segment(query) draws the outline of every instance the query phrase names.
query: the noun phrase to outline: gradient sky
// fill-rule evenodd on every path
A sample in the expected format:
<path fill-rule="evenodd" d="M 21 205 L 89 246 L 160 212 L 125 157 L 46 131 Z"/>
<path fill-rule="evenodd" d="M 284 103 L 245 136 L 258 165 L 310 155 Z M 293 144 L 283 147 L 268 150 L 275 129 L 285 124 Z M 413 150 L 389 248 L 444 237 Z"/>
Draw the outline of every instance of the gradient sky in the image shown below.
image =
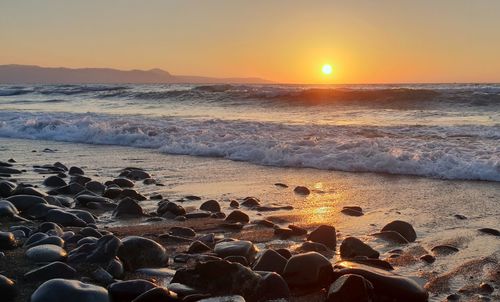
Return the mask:
<path fill-rule="evenodd" d="M 449 82 L 500 82 L 500 1 L 461 0 L 377 1 L 300 1 L 180 0 L 176 1 L 160 0 L 131 1 L 91 0 L 74 1 L 62 0 L 0 0 L 0 64 L 32 64 L 44 66 L 85 67 L 107 67 L 123 69 L 139 69 L 162 68 L 172 73 L 223 77 L 256 76 L 279 82 L 311 83 Z M 329 62 L 333 67 L 333 74 L 328 77 L 321 74 L 321 66 Z"/>

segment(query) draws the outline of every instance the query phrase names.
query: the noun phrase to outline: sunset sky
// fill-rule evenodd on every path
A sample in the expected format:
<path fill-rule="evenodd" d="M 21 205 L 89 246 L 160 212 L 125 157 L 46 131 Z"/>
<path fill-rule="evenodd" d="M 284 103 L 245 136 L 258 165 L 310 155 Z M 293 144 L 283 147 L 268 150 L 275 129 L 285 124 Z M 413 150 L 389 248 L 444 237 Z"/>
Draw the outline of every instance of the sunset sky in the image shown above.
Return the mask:
<path fill-rule="evenodd" d="M 371 83 L 394 82 L 500 82 L 500 1 L 457 0 L 423 1 L 242 1 L 235 0 L 183 1 L 152 0 L 144 1 L 114 1 L 92 0 L 79 1 L 55 0 L 12 1 L 0 0 L 0 64 L 30 64 L 54 67 L 107 67 L 123 69 L 142 69 L 161 68 L 174 74 L 199 75 L 222 77 L 260 77 L 278 82 L 305 83 Z M 332 64 L 332 75 L 324 75 L 321 71 L 323 64 Z"/>

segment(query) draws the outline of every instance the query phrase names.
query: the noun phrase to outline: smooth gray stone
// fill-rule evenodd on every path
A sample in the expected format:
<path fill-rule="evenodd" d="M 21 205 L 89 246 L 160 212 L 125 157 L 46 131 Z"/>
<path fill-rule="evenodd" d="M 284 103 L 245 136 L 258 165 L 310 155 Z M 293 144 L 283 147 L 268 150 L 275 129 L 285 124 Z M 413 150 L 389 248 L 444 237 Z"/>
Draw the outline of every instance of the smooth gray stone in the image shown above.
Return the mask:
<path fill-rule="evenodd" d="M 60 209 L 53 209 L 48 211 L 45 220 L 49 222 L 53 222 L 59 224 L 63 226 L 70 226 L 83 227 L 87 226 L 87 223 L 73 214 Z"/>
<path fill-rule="evenodd" d="M 18 294 L 18 290 L 14 281 L 0 274 L 0 293 L 2 301 L 7 301 L 5 302 L 13 301 Z"/>
<path fill-rule="evenodd" d="M 287 259 L 282 256 L 273 249 L 268 249 L 258 258 L 253 267 L 253 271 L 264 271 L 275 272 L 281 275 L 283 272 L 287 262 Z"/>
<path fill-rule="evenodd" d="M 346 237 L 342 242 L 340 246 L 340 254 L 342 258 L 346 259 L 350 258 L 354 258 L 358 256 L 365 256 L 371 258 L 377 259 L 380 254 L 375 250 L 357 238 L 353 237 Z"/>
<path fill-rule="evenodd" d="M 74 280 L 58 279 L 52 279 L 44 283 L 39 287 L 35 291 L 32 295 L 30 302 L 65 302 L 69 301 L 74 302 L 109 302 L 110 300 L 108 292 L 105 288 L 98 286 Z"/>
<path fill-rule="evenodd" d="M 118 252 L 118 256 L 123 263 L 125 268 L 128 270 L 135 270 L 139 268 L 150 267 L 161 267 L 165 266 L 168 260 L 168 257 L 165 250 L 161 245 L 154 241 L 140 236 L 129 236 L 122 239 L 122 244 L 119 248 Z"/>
<path fill-rule="evenodd" d="M 327 297 L 327 302 L 346 302 L 355 301 L 364 302 L 364 301 L 368 302 L 373 300 L 373 286 L 370 281 L 367 280 L 362 276 L 354 274 L 346 274 L 338 278 L 334 283 L 330 285 Z"/>
<path fill-rule="evenodd" d="M 308 235 L 307 240 L 314 242 L 321 243 L 333 250 L 335 250 L 336 246 L 336 231 L 334 227 L 333 226 L 325 225 L 321 225 L 314 230 Z"/>
<path fill-rule="evenodd" d="M 47 262 L 60 261 L 65 260 L 67 256 L 67 252 L 62 248 L 58 246 L 50 244 L 41 245 L 29 248 L 26 252 L 26 257 L 30 260 L 36 262 Z"/>
<path fill-rule="evenodd" d="M 28 248 L 40 245 L 49 244 L 55 245 L 61 247 L 63 247 L 65 242 L 64 241 L 61 237 L 55 236 L 49 236 L 47 237 L 35 242 L 33 242 L 26 246 Z"/>
<path fill-rule="evenodd" d="M 36 204 L 47 204 L 47 202 L 42 197 L 30 195 L 14 195 L 7 198 L 6 199 L 12 203 L 17 209 L 18 211 L 22 212 L 27 209 Z"/>
<path fill-rule="evenodd" d="M 118 205 L 113 212 L 113 216 L 116 217 L 126 218 L 131 217 L 140 217 L 144 215 L 144 213 L 142 207 L 134 200 L 128 197 L 123 199 L 118 203 Z"/>
<path fill-rule="evenodd" d="M 119 281 L 112 284 L 108 287 L 109 295 L 112 301 L 117 302 L 131 301 L 151 289 L 156 287 L 156 285 L 148 281 L 140 279 L 133 279 L 135 280 Z"/>
<path fill-rule="evenodd" d="M 283 276 L 285 280 L 290 287 L 313 288 L 321 288 L 329 285 L 333 280 L 333 269 L 329 260 L 322 255 L 316 252 L 309 252 L 307 253 L 294 255 L 288 260 L 283 273 Z"/>
<path fill-rule="evenodd" d="M 413 227 L 410 223 L 403 221 L 399 220 L 395 220 L 386 225 L 382 228 L 381 232 L 388 231 L 394 231 L 400 234 L 409 242 L 413 242 L 416 240 L 417 236 L 415 231 Z"/>
<path fill-rule="evenodd" d="M 247 259 L 248 263 L 252 263 L 254 261 L 257 250 L 255 246 L 252 242 L 248 241 L 240 240 L 235 241 L 223 242 L 215 244 L 214 251 L 219 257 L 224 258 L 230 256 L 241 256 Z"/>
<path fill-rule="evenodd" d="M 75 269 L 66 264 L 62 262 L 56 261 L 35 269 L 28 272 L 24 275 L 24 279 L 29 282 L 38 281 L 46 281 L 52 279 L 58 278 L 67 279 L 77 279 L 77 273 Z"/>
<path fill-rule="evenodd" d="M 16 239 L 13 233 L 11 232 L 0 232 L 0 250 L 10 250 L 16 248 L 18 244 Z"/>

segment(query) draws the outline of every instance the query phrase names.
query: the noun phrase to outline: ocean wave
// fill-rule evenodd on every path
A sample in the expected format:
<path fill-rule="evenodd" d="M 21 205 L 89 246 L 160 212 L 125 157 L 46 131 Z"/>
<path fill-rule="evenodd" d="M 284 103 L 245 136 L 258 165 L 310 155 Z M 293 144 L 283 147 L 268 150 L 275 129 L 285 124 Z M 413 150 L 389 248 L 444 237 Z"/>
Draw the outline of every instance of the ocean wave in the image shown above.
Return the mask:
<path fill-rule="evenodd" d="M 445 179 L 458 179 L 500 181 L 500 125 L 488 126 L 348 126 L 310 124 L 292 125 L 269 122 L 218 120 L 214 119 L 200 120 L 177 118 L 146 118 L 139 116 L 119 116 L 99 114 L 41 113 L 2 111 L 0 115 L 0 136 L 5 137 L 62 141 L 95 144 L 107 144 L 156 149 L 163 153 L 218 157 L 257 164 L 287 167 L 302 167 L 359 172 L 374 172 L 413 175 Z"/>

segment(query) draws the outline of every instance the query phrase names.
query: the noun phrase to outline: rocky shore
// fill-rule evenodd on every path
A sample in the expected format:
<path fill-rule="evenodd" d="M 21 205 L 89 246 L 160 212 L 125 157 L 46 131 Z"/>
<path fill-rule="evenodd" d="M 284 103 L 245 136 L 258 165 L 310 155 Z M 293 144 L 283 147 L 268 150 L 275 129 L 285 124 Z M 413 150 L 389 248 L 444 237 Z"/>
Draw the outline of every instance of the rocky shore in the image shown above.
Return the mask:
<path fill-rule="evenodd" d="M 123 301 L 327 301 L 427 301 L 448 284 L 452 276 L 428 274 L 421 280 L 395 273 L 393 267 L 415 262 L 431 265 L 437 259 L 460 251 L 455 244 L 437 244 L 429 250 L 411 244 L 418 240 L 417 232 L 411 223 L 401 220 L 387 220 L 378 232 L 368 234 L 394 247 L 383 258 L 380 252 L 359 238 L 342 234 L 331 224 L 299 225 L 264 214 L 293 211 L 293 206 L 268 204 L 254 197 L 244 197 L 228 200 L 206 200 L 194 194 L 171 200 L 159 193 L 140 193 L 136 185 L 158 187 L 164 186 L 147 171 L 136 167 L 126 167 L 115 177 L 102 182 L 85 173 L 85 169 L 58 162 L 31 167 L 42 178 L 42 185 L 20 181 L 19 176 L 28 171 L 18 168 L 14 159 L 0 162 L 0 296 L 3 301 Z M 464 269 L 482 271 L 482 280 L 473 280 L 445 299 L 452 301 L 494 301 L 499 299 L 500 265 L 495 257 L 465 264 Z M 348 219 L 363 219 L 363 208 L 353 205 L 338 210 Z M 478 236 L 487 236 L 499 241 L 500 231 L 486 226 L 477 230 Z M 275 183 L 277 187 L 289 189 L 300 195 L 310 195 L 311 189 L 304 186 L 290 187 L 283 183 Z M 145 201 L 154 201 L 157 205 L 152 211 L 140 205 Z M 112 221 L 121 221 L 119 226 L 101 217 L 110 217 Z M 455 219 L 468 219 L 459 215 Z"/>

